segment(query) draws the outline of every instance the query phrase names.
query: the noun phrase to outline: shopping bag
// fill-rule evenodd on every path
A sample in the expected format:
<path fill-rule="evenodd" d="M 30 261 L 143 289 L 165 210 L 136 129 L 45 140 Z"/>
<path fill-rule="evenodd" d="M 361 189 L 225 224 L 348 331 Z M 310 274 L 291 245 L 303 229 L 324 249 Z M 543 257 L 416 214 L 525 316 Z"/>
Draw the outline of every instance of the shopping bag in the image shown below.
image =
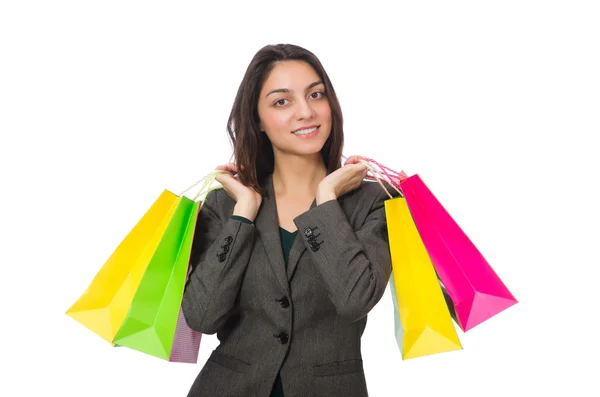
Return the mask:
<path fill-rule="evenodd" d="M 453 303 L 458 324 L 465 332 L 517 303 L 516 299 L 480 252 L 428 188 L 417 174 L 404 179 L 401 183 L 401 187 L 418 230 L 438 275 Z"/>
<path fill-rule="evenodd" d="M 165 190 L 117 247 L 93 279 L 85 291 L 65 313 L 107 341 L 112 343 L 113 339 L 126 316 L 140 281 L 162 237 L 179 202 L 178 197 Z"/>
<path fill-rule="evenodd" d="M 397 343 L 403 359 L 407 359 L 463 349 L 462 348 L 434 269 L 410 214 L 405 198 L 400 195 L 394 198 L 388 191 L 389 199 L 384 202 L 392 267 L 392 272 L 389 282 L 394 305 L 395 333 Z"/>
<path fill-rule="evenodd" d="M 214 171 L 178 195 L 166 190 L 129 234 L 98 273 L 86 291 L 66 313 L 114 345 L 125 346 L 174 362 L 197 363 L 201 334 L 189 328 L 181 310 L 181 303 L 185 282 L 189 273 L 189 259 L 195 223 L 203 201 L 197 199 L 222 186 L 211 187 L 217 174 L 224 171 Z M 191 200 L 183 195 L 200 183 L 204 183 L 197 195 Z M 97 313 L 97 306 L 106 311 L 110 316 L 103 312 Z M 120 298 L 115 306 L 115 297 Z M 157 218 L 161 220 L 152 222 Z"/>
<path fill-rule="evenodd" d="M 139 284 L 128 313 L 114 339 L 115 344 L 131 348 L 166 360 L 170 359 L 172 345 L 181 308 L 181 303 L 188 267 L 192 240 L 198 211 L 199 203 L 184 197 L 180 197 L 179 203 L 165 232 Z"/>
<path fill-rule="evenodd" d="M 464 332 L 478 325 L 510 307 L 518 302 L 473 243 L 436 198 L 418 175 L 408 176 L 403 173 L 398 173 L 370 159 L 366 159 L 371 165 L 375 165 L 386 175 L 387 179 L 402 191 L 415 224 L 439 278 L 452 302 L 457 323 Z"/>
<path fill-rule="evenodd" d="M 170 362 L 191 363 L 197 363 L 202 334 L 199 332 L 190 328 L 187 323 L 182 309 L 180 307 L 176 328 L 169 359 Z"/>
<path fill-rule="evenodd" d="M 396 325 L 396 330 L 397 341 L 402 352 L 402 358 L 406 359 L 462 349 L 459 339 L 431 262 L 412 219 L 405 200 L 402 196 L 384 201 L 385 208 L 392 265 L 392 275 L 389 282 L 393 284 L 393 297 L 397 302 L 395 306 L 400 323 Z"/>

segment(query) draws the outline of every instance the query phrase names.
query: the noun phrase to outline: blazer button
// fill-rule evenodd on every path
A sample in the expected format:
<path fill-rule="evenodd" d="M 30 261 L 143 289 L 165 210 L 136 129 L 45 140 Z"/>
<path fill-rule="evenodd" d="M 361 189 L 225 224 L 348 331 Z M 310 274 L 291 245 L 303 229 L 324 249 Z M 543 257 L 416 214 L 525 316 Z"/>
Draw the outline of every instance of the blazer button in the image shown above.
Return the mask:
<path fill-rule="evenodd" d="M 281 334 L 275 335 L 273 335 L 277 337 L 281 344 L 287 344 L 289 340 L 289 336 L 287 333 L 283 332 L 279 333 Z"/>
<path fill-rule="evenodd" d="M 232 236 L 228 236 L 227 238 L 226 236 L 225 242 L 226 240 L 226 244 L 231 244 L 233 240 Z"/>
<path fill-rule="evenodd" d="M 309 242 L 312 251 L 315 252 L 319 249 L 322 242 L 311 241 L 310 244 Z"/>
<path fill-rule="evenodd" d="M 312 235 L 313 234 L 313 230 L 309 228 L 306 228 L 304 231 L 305 236 L 308 237 Z"/>
<path fill-rule="evenodd" d="M 288 298 L 285 296 L 278 300 L 279 301 L 282 308 L 288 308 L 290 304 Z"/>

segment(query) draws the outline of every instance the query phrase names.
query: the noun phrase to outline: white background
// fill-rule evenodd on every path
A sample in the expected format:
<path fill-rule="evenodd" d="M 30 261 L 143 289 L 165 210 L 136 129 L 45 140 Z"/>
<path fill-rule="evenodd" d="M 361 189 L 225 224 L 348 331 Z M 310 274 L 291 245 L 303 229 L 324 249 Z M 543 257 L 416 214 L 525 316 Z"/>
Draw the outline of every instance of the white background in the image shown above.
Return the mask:
<path fill-rule="evenodd" d="M 293 43 L 311 50 L 321 59 L 337 91 L 345 119 L 346 153 L 373 157 L 395 169 L 420 175 L 521 302 L 460 337 L 465 350 L 402 361 L 393 334 L 393 314 L 389 289 L 370 315 L 363 339 L 365 370 L 370 396 L 457 396 L 598 395 L 598 315 L 599 219 L 597 183 L 600 115 L 600 14 L 595 1 L 498 1 L 338 2 L 318 1 L 271 2 L 91 1 L 10 1 L 0 4 L 0 169 L 2 179 L 0 274 L 1 331 L 3 372 L 0 391 L 2 396 L 184 396 L 217 342 L 216 336 L 204 336 L 198 365 L 168 363 L 125 348 L 115 349 L 65 314 L 117 245 L 165 187 L 177 192 L 231 158 L 225 124 L 238 87 L 251 56 L 266 44 Z"/>

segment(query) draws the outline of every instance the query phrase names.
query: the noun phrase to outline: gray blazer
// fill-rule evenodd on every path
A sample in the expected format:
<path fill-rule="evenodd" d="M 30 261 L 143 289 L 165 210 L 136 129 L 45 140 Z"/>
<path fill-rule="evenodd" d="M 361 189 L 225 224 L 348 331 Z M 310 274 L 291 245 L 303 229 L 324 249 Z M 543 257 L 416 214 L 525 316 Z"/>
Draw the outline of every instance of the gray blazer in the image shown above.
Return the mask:
<path fill-rule="evenodd" d="M 217 334 L 220 344 L 212 353 L 193 384 L 188 396 L 209 397 L 268 397 L 279 370 L 285 397 L 368 397 L 361 353 L 361 337 L 366 325 L 367 315 L 384 294 L 391 272 L 391 267 L 384 202 L 388 197 L 377 182 L 363 181 L 360 187 L 340 197 L 317 206 L 314 200 L 309 210 L 293 219 L 299 232 L 290 251 L 287 269 L 284 262 L 271 176 L 264 183 L 269 195 L 264 198 L 254 223 L 250 224 L 231 218 L 235 202 L 221 189 L 208 194 L 198 217 L 191 258 L 192 272 L 187 283 L 182 302 L 183 312 L 190 327 L 205 334 Z"/>

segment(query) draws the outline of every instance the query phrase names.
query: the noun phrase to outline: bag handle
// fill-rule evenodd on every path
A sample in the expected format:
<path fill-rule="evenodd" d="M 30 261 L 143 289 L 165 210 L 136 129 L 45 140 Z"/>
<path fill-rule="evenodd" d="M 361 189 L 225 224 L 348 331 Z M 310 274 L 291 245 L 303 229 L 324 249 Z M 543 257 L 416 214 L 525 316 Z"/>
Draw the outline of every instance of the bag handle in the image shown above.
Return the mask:
<path fill-rule="evenodd" d="M 379 170 L 379 175 L 383 174 L 387 177 L 387 181 L 392 184 L 399 188 L 401 188 L 400 186 L 401 182 L 408 178 L 407 174 L 402 171 L 399 172 L 395 171 L 371 158 L 360 156 L 362 160 L 369 162 L 372 167 L 377 166 Z M 367 175 L 366 179 L 376 180 L 376 175 Z M 341 157 L 347 160 L 346 156 L 342 155 Z"/>
<path fill-rule="evenodd" d="M 400 189 L 401 176 L 407 177 L 403 172 L 400 174 L 382 165 L 371 158 L 363 157 L 362 156 L 358 162 L 364 164 L 371 173 L 372 175 L 367 174 L 366 179 L 377 181 L 384 190 L 390 199 L 394 198 L 383 184 L 382 181 L 384 181 L 397 191 L 402 198 L 403 194 Z M 395 175 L 391 176 L 387 171 L 389 171 Z M 343 159 L 347 160 L 346 156 L 342 155 Z"/>
<path fill-rule="evenodd" d="M 197 194 L 193 197 L 192 201 L 197 201 L 202 195 L 202 202 L 206 196 L 211 191 L 223 188 L 223 185 L 211 186 L 215 181 L 216 175 L 228 173 L 227 171 L 215 170 L 205 176 L 181 192 L 178 196 L 182 196 L 189 191 L 198 185 L 202 184 Z"/>
<path fill-rule="evenodd" d="M 373 159 L 369 158 L 364 158 L 364 160 L 376 165 L 381 169 L 384 174 L 391 180 L 396 187 L 400 187 L 401 182 L 409 177 L 402 171 L 398 172 L 380 163 Z M 388 174 L 391 173 L 392 175 Z"/>
<path fill-rule="evenodd" d="M 393 196 L 390 194 L 388 189 L 383 185 L 382 181 L 387 182 L 393 189 L 397 191 L 400 196 L 403 197 L 401 190 L 391 181 L 389 175 L 383 175 L 381 171 L 375 168 L 371 162 L 362 159 L 358 162 L 365 165 L 370 172 L 374 175 L 372 179 L 376 180 L 384 190 L 390 199 L 393 199 Z"/>

